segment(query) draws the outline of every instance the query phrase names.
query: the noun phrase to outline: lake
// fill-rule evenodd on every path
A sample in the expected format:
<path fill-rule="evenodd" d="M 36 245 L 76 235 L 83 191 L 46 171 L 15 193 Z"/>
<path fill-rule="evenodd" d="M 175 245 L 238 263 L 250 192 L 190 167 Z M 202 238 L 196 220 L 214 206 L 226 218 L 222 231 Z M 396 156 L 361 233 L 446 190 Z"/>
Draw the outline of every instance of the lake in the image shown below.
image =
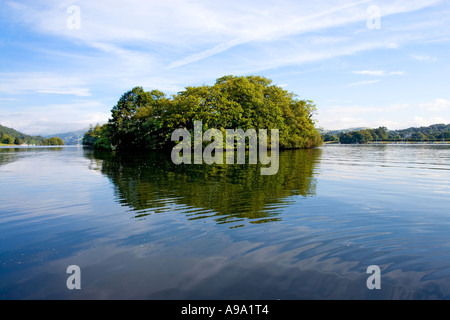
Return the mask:
<path fill-rule="evenodd" d="M 0 299 L 306 299 L 450 299 L 450 145 L 328 145 L 312 150 L 288 150 L 280 152 L 280 166 L 277 175 L 265 176 L 260 174 L 260 165 L 174 165 L 164 153 L 102 153 L 75 147 L 41 148 L 0 148 Z M 67 267 L 79 265 L 81 289 L 69 289 Z M 368 287 L 368 266 L 379 266 L 378 282 L 381 289 Z"/>

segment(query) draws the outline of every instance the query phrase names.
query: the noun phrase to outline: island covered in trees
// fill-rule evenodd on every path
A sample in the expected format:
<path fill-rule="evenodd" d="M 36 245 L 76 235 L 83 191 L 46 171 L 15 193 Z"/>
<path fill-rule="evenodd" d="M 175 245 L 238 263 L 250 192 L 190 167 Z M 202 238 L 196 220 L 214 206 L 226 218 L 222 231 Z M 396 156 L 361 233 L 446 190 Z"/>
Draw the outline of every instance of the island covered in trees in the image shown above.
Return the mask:
<path fill-rule="evenodd" d="M 174 130 L 183 128 L 193 132 L 194 128 L 194 121 L 201 121 L 203 126 L 203 132 L 211 128 L 217 129 L 223 132 L 227 129 L 256 129 L 279 130 L 279 148 L 284 149 L 308 149 L 322 145 L 322 138 L 315 126 L 314 116 L 316 108 L 312 101 L 298 99 L 295 94 L 289 92 L 273 84 L 271 80 L 260 76 L 230 76 L 218 78 L 213 86 L 206 85 L 187 87 L 183 91 L 169 97 L 159 90 L 144 91 L 142 87 L 136 87 L 123 94 L 111 111 L 111 117 L 107 124 L 92 126 L 84 135 L 83 144 L 99 150 L 128 150 L 132 149 L 145 150 L 159 150 L 173 147 L 175 143 L 170 139 Z"/>

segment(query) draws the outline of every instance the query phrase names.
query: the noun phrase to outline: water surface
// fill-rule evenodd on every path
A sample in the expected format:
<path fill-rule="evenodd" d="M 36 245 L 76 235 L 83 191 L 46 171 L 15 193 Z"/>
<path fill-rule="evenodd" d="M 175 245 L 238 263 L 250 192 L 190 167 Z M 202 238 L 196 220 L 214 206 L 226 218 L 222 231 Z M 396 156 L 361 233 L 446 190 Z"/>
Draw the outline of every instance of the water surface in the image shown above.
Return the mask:
<path fill-rule="evenodd" d="M 261 176 L 259 165 L 173 165 L 169 156 L 159 153 L 99 153 L 74 147 L 52 148 L 0 148 L 0 299 L 450 299 L 450 145 L 429 145 L 328 145 L 314 150 L 289 150 L 280 153 L 280 168 L 275 176 Z M 81 269 L 82 290 L 68 290 L 66 268 L 77 264 Z M 368 290 L 366 268 L 377 264 L 381 270 L 381 290 Z"/>

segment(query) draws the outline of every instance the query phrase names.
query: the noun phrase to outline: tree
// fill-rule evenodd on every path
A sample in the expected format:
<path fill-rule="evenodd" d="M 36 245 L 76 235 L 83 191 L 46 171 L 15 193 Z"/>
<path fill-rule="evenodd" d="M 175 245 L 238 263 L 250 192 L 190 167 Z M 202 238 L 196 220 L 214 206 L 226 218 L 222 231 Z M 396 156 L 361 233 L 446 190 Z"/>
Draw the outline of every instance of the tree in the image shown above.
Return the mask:
<path fill-rule="evenodd" d="M 366 143 L 369 141 L 373 141 L 372 130 L 365 129 L 363 130 L 356 131 L 354 135 L 358 143 Z"/>
<path fill-rule="evenodd" d="M 388 131 L 386 127 L 379 127 L 379 128 L 372 130 L 374 134 L 375 139 L 382 140 L 388 140 L 389 138 L 389 136 Z"/>
<path fill-rule="evenodd" d="M 4 144 L 10 144 L 8 145 L 14 144 L 14 138 L 8 135 L 3 133 L 1 138 L 1 142 Z"/>
<path fill-rule="evenodd" d="M 48 138 L 43 141 L 43 145 L 46 146 L 53 146 L 64 145 L 64 143 L 62 139 L 58 137 L 50 137 L 52 138 Z"/>
<path fill-rule="evenodd" d="M 227 129 L 268 129 L 278 129 L 280 133 L 280 148 L 312 148 L 322 143 L 322 138 L 314 126 L 315 122 L 313 118 L 316 108 L 312 101 L 296 99 L 295 95 L 273 85 L 271 80 L 263 77 L 255 76 L 240 77 L 234 76 L 225 76 L 216 80 L 215 85 L 205 86 L 189 87 L 168 99 L 162 92 L 155 90 L 148 92 L 144 91 L 142 87 L 136 87 L 124 93 L 111 111 L 112 115 L 108 123 L 109 129 L 109 138 L 112 144 L 119 149 L 160 149 L 173 146 L 171 139 L 171 134 L 175 129 L 182 128 L 193 131 L 195 121 L 202 121 L 204 131 L 210 128 L 215 128 L 223 131 Z"/>
<path fill-rule="evenodd" d="M 164 126 L 162 116 L 165 111 L 165 104 L 167 100 L 162 92 L 155 90 L 146 93 L 141 87 L 136 87 L 122 95 L 118 102 L 112 109 L 112 117 L 109 122 L 111 143 L 121 149 L 132 149 L 150 145 L 160 146 L 167 138 L 164 134 Z"/>
<path fill-rule="evenodd" d="M 339 136 L 339 141 L 344 144 L 348 144 L 355 143 L 355 138 L 352 134 L 351 132 L 344 132 L 346 133 L 341 133 Z"/>
<path fill-rule="evenodd" d="M 107 124 L 101 125 L 97 124 L 94 126 L 90 125 L 90 129 L 85 133 L 82 141 L 83 145 L 92 147 L 98 150 L 105 150 L 109 151 L 112 149 L 110 139 L 110 126 Z"/>
<path fill-rule="evenodd" d="M 335 135 L 329 134 L 325 134 L 323 137 L 324 142 L 335 142 L 339 141 L 339 137 Z"/>
<path fill-rule="evenodd" d="M 82 144 L 88 146 L 93 146 L 100 136 L 101 132 L 101 129 L 99 124 L 96 124 L 95 127 L 91 124 L 89 130 L 85 133 L 83 137 Z"/>
<path fill-rule="evenodd" d="M 411 137 L 412 139 L 416 141 L 420 141 L 427 140 L 427 138 L 423 133 L 419 132 L 414 132 Z"/>

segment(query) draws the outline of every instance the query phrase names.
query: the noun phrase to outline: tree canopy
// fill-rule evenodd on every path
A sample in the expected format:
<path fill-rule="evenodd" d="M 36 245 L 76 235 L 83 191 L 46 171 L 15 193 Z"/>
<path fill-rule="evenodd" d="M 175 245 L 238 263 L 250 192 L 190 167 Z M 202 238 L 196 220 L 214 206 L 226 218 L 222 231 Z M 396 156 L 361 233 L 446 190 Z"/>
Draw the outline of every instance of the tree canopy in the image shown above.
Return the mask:
<path fill-rule="evenodd" d="M 46 146 L 55 146 L 64 145 L 64 143 L 62 139 L 58 137 L 50 137 L 52 138 L 48 138 L 43 141 L 43 145 Z"/>
<path fill-rule="evenodd" d="M 171 134 L 175 129 L 184 128 L 193 132 L 194 126 L 194 121 L 201 121 L 203 125 L 203 132 L 213 127 L 223 132 L 227 129 L 268 129 L 278 129 L 280 137 L 280 148 L 312 148 L 320 145 L 322 141 L 320 134 L 315 127 L 314 115 L 316 108 L 312 101 L 297 99 L 295 95 L 273 84 L 271 80 L 261 76 L 225 76 L 216 80 L 215 84 L 211 86 L 206 85 L 189 87 L 175 95 L 168 97 L 162 92 L 157 90 L 144 91 L 142 87 L 136 87 L 123 94 L 111 111 L 111 117 L 107 125 L 96 128 L 91 128 L 84 140 L 85 145 L 94 145 L 98 139 L 103 139 L 103 146 L 111 145 L 119 149 L 160 149 L 172 147 Z"/>
<path fill-rule="evenodd" d="M 82 143 L 87 146 L 93 147 L 98 150 L 102 150 L 107 151 L 111 150 L 111 144 L 109 139 L 108 128 L 109 128 L 107 124 L 102 125 L 101 127 L 98 123 L 94 126 L 91 125 L 88 131 L 84 135 Z"/>

